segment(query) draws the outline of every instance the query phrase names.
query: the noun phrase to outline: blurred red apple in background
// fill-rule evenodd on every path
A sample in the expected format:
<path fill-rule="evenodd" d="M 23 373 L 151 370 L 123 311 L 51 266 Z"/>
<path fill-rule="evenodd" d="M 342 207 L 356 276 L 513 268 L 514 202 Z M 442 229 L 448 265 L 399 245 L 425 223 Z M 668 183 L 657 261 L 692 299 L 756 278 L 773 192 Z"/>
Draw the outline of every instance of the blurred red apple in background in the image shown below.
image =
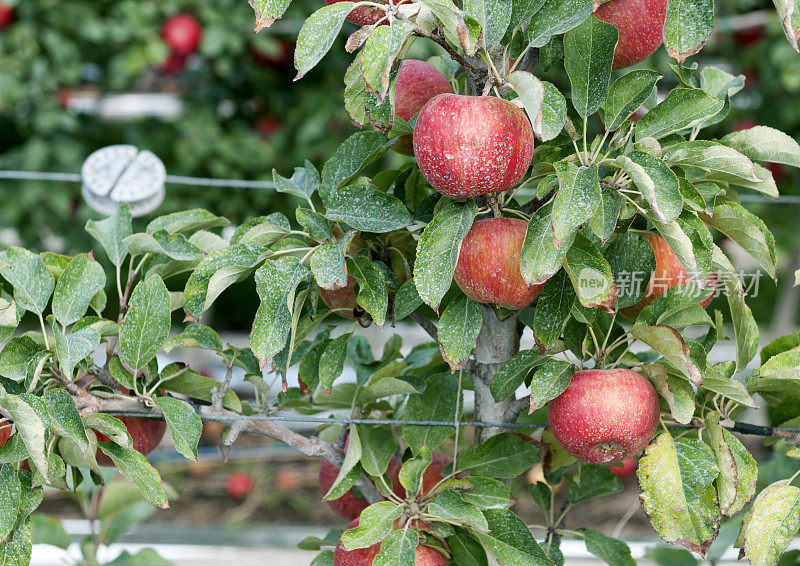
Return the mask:
<path fill-rule="evenodd" d="M 434 67 L 426 62 L 412 59 L 407 59 L 402 62 L 398 73 L 395 90 L 395 114 L 407 123 L 413 118 L 431 98 L 438 94 L 452 93 L 452 88 L 448 79 Z M 413 155 L 413 137 L 411 133 L 398 138 L 391 147 L 398 152 L 408 155 Z"/>
<path fill-rule="evenodd" d="M 603 4 L 596 10 L 595 14 L 599 19 L 615 26 L 620 34 L 614 55 L 613 68 L 618 70 L 634 65 L 644 60 L 654 53 L 662 43 L 668 0 L 612 0 Z"/>
<path fill-rule="evenodd" d="M 292 61 L 293 51 L 292 44 L 284 38 L 278 38 L 272 44 L 270 50 L 259 47 L 252 47 L 251 54 L 254 60 L 258 65 L 278 70 L 287 67 Z"/>
<path fill-rule="evenodd" d="M 163 421 L 144 417 L 118 417 L 124 423 L 133 441 L 133 448 L 137 451 L 146 456 L 159 444 L 165 433 L 167 424 Z M 98 449 L 96 455 L 97 463 L 102 466 L 113 466 L 113 460 Z M 110 441 L 108 437 L 99 432 L 95 432 L 98 442 Z"/>
<path fill-rule="evenodd" d="M 14 8 L 4 3 L 0 2 L 0 29 L 4 29 L 10 26 L 15 20 L 16 16 Z"/>
<path fill-rule="evenodd" d="M 255 484 L 252 478 L 247 472 L 237 471 L 232 473 L 227 477 L 225 485 L 226 492 L 231 498 L 238 499 L 242 499 L 253 490 Z"/>
<path fill-rule="evenodd" d="M 266 115 L 258 118 L 253 124 L 253 128 L 264 140 L 271 138 L 283 128 L 283 124 L 277 119 L 271 116 Z"/>
<path fill-rule="evenodd" d="M 173 54 L 188 56 L 196 51 L 200 43 L 202 36 L 202 26 L 195 17 L 189 14 L 183 13 L 171 17 L 164 24 L 161 31 L 161 35 Z"/>
<path fill-rule="evenodd" d="M 534 145 L 533 130 L 525 113 L 512 103 L 495 97 L 440 94 L 431 99 L 419 114 L 414 128 L 413 141 L 414 153 L 421 171 L 429 183 L 444 196 L 455 199 L 469 197 L 511 189 L 521 182 L 531 163 Z"/>
<path fill-rule="evenodd" d="M 372 566 L 375 557 L 380 553 L 381 542 L 369 547 L 349 551 L 344 548 L 340 539 L 335 549 L 334 553 L 333 566 Z M 429 546 L 420 545 L 416 547 L 414 562 L 415 566 L 448 566 L 449 560 L 443 554 Z M 347 526 L 347 530 L 358 526 L 359 521 L 356 519 Z"/>
<path fill-rule="evenodd" d="M 483 303 L 495 304 L 512 309 L 520 309 L 530 304 L 538 295 L 543 285 L 528 286 L 521 274 L 519 264 L 521 250 L 527 229 L 527 222 L 521 219 L 509 218 L 491 218 L 476 221 L 463 240 L 454 275 L 455 281 L 464 293 L 473 300 Z"/>
<path fill-rule="evenodd" d="M 765 37 L 765 27 L 762 25 L 756 25 L 751 27 L 741 29 L 734 31 L 734 42 L 739 47 L 748 47 L 758 43 Z"/>
<path fill-rule="evenodd" d="M 297 473 L 293 470 L 289 469 L 279 469 L 275 475 L 274 482 L 275 487 L 282 491 L 289 492 L 295 492 L 300 486 L 300 480 Z"/>
<path fill-rule="evenodd" d="M 607 370 L 596 369 L 579 371 L 574 374 L 568 387 L 560 396 L 549 402 L 547 408 L 548 422 L 555 438 L 567 452 L 584 461 L 599 464 L 628 459 L 639 453 L 650 441 L 657 429 L 660 415 L 659 398 L 652 384 L 643 376 L 630 370 L 620 368 Z"/>
<path fill-rule="evenodd" d="M 174 53 L 170 53 L 167 59 L 159 68 L 160 72 L 167 75 L 176 75 L 183 72 L 186 66 L 187 56 L 185 55 Z"/>
<path fill-rule="evenodd" d="M 631 306 L 619 310 L 620 314 L 634 320 L 641 311 L 654 300 L 664 294 L 670 288 L 676 285 L 692 283 L 692 279 L 662 236 L 652 233 L 644 234 L 645 239 L 651 244 L 655 254 L 656 266 L 644 295 L 638 302 Z M 718 280 L 717 274 L 713 271 L 709 276 L 705 285 L 706 289 L 714 287 Z M 702 308 L 707 308 L 713 299 L 713 294 L 699 303 Z"/>
<path fill-rule="evenodd" d="M 638 464 L 638 460 L 635 458 L 628 458 L 618 465 L 609 466 L 609 469 L 623 481 L 631 479 L 635 474 Z"/>
<path fill-rule="evenodd" d="M 360 6 L 349 13 L 347 20 L 359 26 L 373 25 L 382 19 L 386 16 L 386 12 L 379 8 L 372 6 Z M 324 0 L 327 5 L 335 4 L 346 0 Z M 386 4 L 386 0 L 375 0 L 375 3 Z M 389 22 L 385 18 L 382 24 L 384 25 Z"/>

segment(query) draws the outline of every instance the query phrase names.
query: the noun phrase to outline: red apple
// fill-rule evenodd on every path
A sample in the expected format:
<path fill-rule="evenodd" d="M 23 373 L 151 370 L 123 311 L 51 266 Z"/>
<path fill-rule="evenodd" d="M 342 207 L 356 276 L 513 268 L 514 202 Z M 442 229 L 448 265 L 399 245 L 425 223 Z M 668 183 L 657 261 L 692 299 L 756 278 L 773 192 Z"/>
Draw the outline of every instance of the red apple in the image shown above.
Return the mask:
<path fill-rule="evenodd" d="M 352 491 L 349 491 L 339 498 L 334 500 L 326 500 L 325 502 L 335 513 L 344 518 L 350 520 L 356 519 L 365 508 L 370 505 L 367 501 L 356 496 Z M 320 491 L 323 496 L 329 491 L 339 473 L 339 469 L 334 466 L 325 460 L 320 460 L 318 476 L 318 480 Z"/>
<path fill-rule="evenodd" d="M 4 3 L 0 2 L 0 29 L 4 29 L 10 26 L 15 20 L 16 16 L 14 8 Z"/>
<path fill-rule="evenodd" d="M 275 487 L 284 492 L 294 492 L 298 490 L 300 486 L 300 479 L 298 475 L 294 470 L 288 469 L 282 469 L 277 471 L 274 480 Z"/>
<path fill-rule="evenodd" d="M 356 282 L 352 276 L 348 275 L 346 286 L 340 289 L 333 290 L 329 290 L 319 287 L 319 294 L 321 299 L 331 310 L 344 309 L 335 311 L 339 316 L 349 319 L 355 319 L 356 315 L 354 311 L 357 307 L 355 286 Z"/>
<path fill-rule="evenodd" d="M 372 6 L 360 6 L 349 13 L 347 20 L 359 26 L 365 26 L 375 24 L 386 16 L 386 12 L 379 8 Z M 333 4 L 346 0 L 324 0 L 327 5 Z M 386 4 L 386 0 L 375 0 L 375 3 Z M 388 20 L 384 18 L 382 25 L 388 24 Z"/>
<path fill-rule="evenodd" d="M 631 319 L 635 319 L 641 311 L 654 300 L 662 295 L 670 288 L 676 285 L 691 283 L 691 278 L 663 237 L 653 233 L 649 233 L 644 235 L 653 248 L 655 254 L 656 266 L 644 295 L 639 301 L 632 306 L 620 309 L 620 313 Z M 718 280 L 717 273 L 711 272 L 706 283 L 706 288 L 713 288 Z M 713 299 L 713 294 L 699 303 L 702 308 L 706 309 Z"/>
<path fill-rule="evenodd" d="M 758 123 L 750 119 L 746 118 L 747 119 L 742 119 L 735 122 L 732 128 L 732 132 L 745 130 L 750 129 L 759 125 Z"/>
<path fill-rule="evenodd" d="M 245 472 L 238 471 L 230 474 L 226 480 L 225 488 L 227 493 L 231 498 L 238 499 L 242 499 L 253 490 L 255 484 L 251 476 Z"/>
<path fill-rule="evenodd" d="M 649 381 L 641 375 L 630 370 L 619 368 L 608 370 L 595 369 L 579 371 L 574 374 L 568 387 L 560 396 L 548 403 L 548 423 L 555 438 L 567 452 L 584 461 L 599 464 L 628 459 L 639 453 L 651 439 L 658 426 L 660 413 L 658 395 Z"/>
<path fill-rule="evenodd" d="M 265 140 L 272 138 L 276 134 L 283 128 L 283 124 L 277 119 L 271 116 L 265 115 L 258 118 L 253 125 L 253 129 Z"/>
<path fill-rule="evenodd" d="M 613 69 L 618 70 L 634 65 L 644 60 L 654 53 L 662 43 L 668 0 L 612 0 L 603 4 L 596 10 L 595 14 L 599 19 L 615 26 L 619 32 L 619 38 L 614 55 Z"/>
<path fill-rule="evenodd" d="M 531 163 L 534 144 L 532 127 L 525 113 L 517 106 L 500 98 L 485 96 L 466 96 L 451 94 L 440 94 L 431 99 L 418 115 L 413 134 L 414 153 L 419 166 L 427 181 L 444 196 L 456 199 L 503 191 L 513 188 L 521 182 Z"/>
<path fill-rule="evenodd" d="M 13 430 L 13 425 L 9 422 L 5 422 L 0 425 L 0 447 L 11 437 Z"/>
<path fill-rule="evenodd" d="M 739 47 L 747 47 L 759 43 L 763 38 L 765 34 L 765 29 L 763 25 L 758 25 L 751 27 L 737 30 L 734 34 L 734 38 L 735 44 Z"/>
<path fill-rule="evenodd" d="M 283 38 L 279 38 L 273 42 L 273 48 L 268 51 L 259 47 L 252 47 L 251 54 L 255 62 L 260 66 L 275 69 L 282 69 L 286 67 L 291 63 L 293 50 L 290 42 Z"/>
<path fill-rule="evenodd" d="M 539 295 L 542 285 L 528 286 L 521 274 L 519 264 L 521 250 L 527 230 L 527 224 L 523 219 L 507 218 L 490 218 L 475 222 L 463 240 L 454 275 L 455 281 L 464 293 L 473 300 L 483 303 L 495 304 L 512 309 L 521 309 L 528 305 Z"/>
<path fill-rule="evenodd" d="M 159 68 L 160 72 L 166 75 L 176 75 L 182 73 L 186 67 L 187 56 L 185 55 L 174 53 L 170 53 L 167 59 Z"/>
<path fill-rule="evenodd" d="M 398 73 L 395 90 L 395 114 L 407 123 L 414 117 L 431 98 L 438 94 L 452 93 L 452 88 L 449 80 L 434 67 L 426 62 L 412 59 L 407 59 L 402 62 Z M 408 155 L 413 155 L 412 134 L 407 134 L 397 139 L 392 147 L 395 151 Z"/>
<path fill-rule="evenodd" d="M 169 47 L 172 53 L 180 55 L 187 56 L 195 52 L 199 46 L 202 36 L 202 26 L 195 17 L 189 14 L 183 13 L 174 16 L 168 19 L 163 26 L 161 31 L 162 37 Z"/>
<path fill-rule="evenodd" d="M 381 542 L 366 548 L 348 551 L 344 547 L 340 539 L 335 549 L 334 553 L 333 566 L 372 566 L 375 557 L 380 553 Z M 429 546 L 419 545 L 415 551 L 415 558 L 414 562 L 415 566 L 448 566 L 449 560 L 440 552 Z M 347 530 L 358 526 L 358 518 L 348 525 Z"/>
<path fill-rule="evenodd" d="M 425 471 L 423 475 L 420 496 L 425 496 L 434 489 L 439 483 L 443 479 L 442 472 L 446 465 L 452 462 L 452 457 L 435 451 L 432 454 L 432 462 Z M 393 485 L 393 492 L 402 499 L 406 499 L 407 493 L 405 489 L 399 481 L 399 473 L 402 463 L 394 457 L 390 462 L 386 473 Z"/>
<path fill-rule="evenodd" d="M 617 465 L 609 466 L 609 469 L 623 481 L 627 481 L 634 476 L 638 465 L 638 460 L 635 458 L 629 458 Z"/>
<path fill-rule="evenodd" d="M 133 448 L 144 455 L 148 455 L 160 442 L 163 437 L 166 430 L 166 424 L 164 421 L 152 419 L 145 417 L 118 417 L 124 423 L 133 441 Z M 113 466 L 113 460 L 98 449 L 96 456 L 97 463 L 102 466 Z M 100 432 L 96 432 L 97 441 L 102 442 L 111 440 Z"/>

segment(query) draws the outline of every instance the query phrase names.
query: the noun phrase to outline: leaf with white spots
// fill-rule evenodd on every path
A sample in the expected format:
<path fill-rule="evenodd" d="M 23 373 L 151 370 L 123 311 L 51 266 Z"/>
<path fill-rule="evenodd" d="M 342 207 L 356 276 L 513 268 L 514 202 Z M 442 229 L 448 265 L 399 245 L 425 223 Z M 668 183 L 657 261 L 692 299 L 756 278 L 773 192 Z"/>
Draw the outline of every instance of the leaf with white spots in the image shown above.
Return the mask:
<path fill-rule="evenodd" d="M 700 89 L 686 88 L 678 88 L 670 91 L 666 98 L 642 117 L 637 123 L 635 129 L 635 137 L 637 141 L 647 137 L 652 137 L 660 139 L 670 134 L 684 130 L 700 124 L 717 114 L 724 107 L 724 102 L 712 96 Z"/>
<path fill-rule="evenodd" d="M 382 327 L 385 323 L 388 306 L 388 295 L 386 287 L 385 275 L 375 262 L 373 262 L 367 250 L 363 250 L 354 257 L 347 260 L 352 275 L 358 283 L 358 291 L 356 298 L 357 304 L 370 314 L 377 325 Z"/>
<path fill-rule="evenodd" d="M 414 266 L 414 280 L 418 292 L 423 301 L 434 309 L 438 309 L 441 300 L 451 285 L 453 275 L 460 251 L 462 241 L 470 229 L 477 214 L 478 206 L 470 199 L 464 203 L 452 202 L 443 207 L 426 227 L 418 241 L 416 260 Z"/>
<path fill-rule="evenodd" d="M 607 312 L 613 312 L 618 291 L 610 265 L 596 246 L 583 233 L 579 231 L 572 246 L 566 254 L 564 266 L 575 290 L 578 300 L 583 307 L 590 308 L 601 307 Z"/>
<path fill-rule="evenodd" d="M 82 360 L 94 352 L 100 342 L 100 335 L 93 327 L 86 327 L 79 330 L 66 334 L 57 329 L 55 331 L 55 350 L 60 364 L 65 375 L 68 379 L 72 379 L 72 373 L 76 365 Z"/>
<path fill-rule="evenodd" d="M 524 280 L 531 285 L 544 283 L 561 268 L 563 261 L 575 238 L 575 231 L 557 245 L 554 242 L 552 224 L 552 204 L 547 204 L 536 211 L 529 222 L 520 255 L 520 271 Z"/>
<path fill-rule="evenodd" d="M 266 27 L 270 27 L 276 20 L 283 16 L 290 4 L 292 0 L 249 0 L 250 6 L 254 9 L 256 20 L 253 33 L 257 33 Z"/>
<path fill-rule="evenodd" d="M 644 455 L 640 458 L 637 472 L 643 509 L 647 514 L 655 531 L 666 541 L 684 546 L 703 556 L 717 535 L 720 523 L 720 513 L 715 489 L 711 483 L 715 476 L 716 463 L 710 450 L 706 445 L 696 446 L 673 440 L 669 432 L 663 432 L 645 449 Z"/>
<path fill-rule="evenodd" d="M 218 333 L 211 328 L 202 324 L 197 323 L 188 325 L 181 333 L 168 339 L 164 344 L 164 349 L 167 353 L 176 348 L 198 348 L 216 351 L 221 351 L 223 348 L 221 339 Z"/>
<path fill-rule="evenodd" d="M 539 355 L 536 349 L 522 350 L 501 365 L 497 370 L 492 378 L 490 385 L 490 390 L 495 400 L 499 402 L 509 397 L 523 384 L 530 373 L 544 361 Z M 542 305 L 541 301 L 538 305 Z"/>
<path fill-rule="evenodd" d="M 455 409 L 459 401 L 458 385 L 456 376 L 444 374 L 430 376 L 426 380 L 425 390 L 422 394 L 409 396 L 402 419 L 406 421 L 427 420 L 456 421 Z M 419 454 L 423 445 L 433 451 L 455 432 L 455 426 L 438 426 L 402 425 L 402 436 L 415 455 Z"/>
<path fill-rule="evenodd" d="M 354 185 L 337 188 L 331 191 L 326 198 L 326 217 L 330 220 L 345 223 L 357 230 L 379 233 L 389 232 L 407 226 L 412 223 L 410 213 L 403 203 L 395 197 L 382 192 L 369 185 Z"/>
<path fill-rule="evenodd" d="M 172 259 L 179 260 L 193 260 L 201 258 L 201 250 L 189 242 L 183 234 L 171 234 L 164 230 L 158 230 L 151 234 L 145 233 L 134 233 L 123 241 L 132 255 L 138 255 L 147 253 L 158 254 L 162 254 Z"/>
<path fill-rule="evenodd" d="M 95 261 L 84 254 L 80 254 L 71 260 L 56 284 L 51 308 L 56 320 L 64 326 L 74 323 L 85 314 L 93 297 L 104 288 L 106 277 L 102 267 Z"/>
<path fill-rule="evenodd" d="M 277 191 L 293 195 L 305 199 L 310 203 L 312 194 L 318 189 L 321 181 L 320 174 L 310 161 L 305 160 L 303 167 L 296 167 L 292 176 L 288 178 L 282 176 L 273 168 L 273 181 Z"/>
<path fill-rule="evenodd" d="M 16 524 L 21 502 L 22 490 L 22 486 L 16 468 L 10 464 L 5 463 L 0 466 L 0 540 L 6 540 Z"/>
<path fill-rule="evenodd" d="M 480 307 L 476 302 L 463 295 L 459 296 L 449 303 L 440 317 L 438 328 L 438 338 L 443 358 L 450 366 L 452 372 L 464 367 L 466 361 L 474 348 L 483 322 Z"/>
<path fill-rule="evenodd" d="M 551 358 L 544 361 L 540 366 L 536 368 L 531 378 L 530 389 L 531 387 L 530 403 L 531 409 L 542 407 L 549 401 L 556 398 L 563 393 L 570 384 L 572 376 L 575 372 L 575 366 L 568 362 Z"/>
<path fill-rule="evenodd" d="M 754 164 L 748 157 L 731 147 L 704 140 L 698 140 L 669 145 L 665 150 L 663 158 L 668 164 L 700 168 L 709 171 L 718 172 L 748 180 L 758 183 L 759 179 L 755 174 Z"/>
<path fill-rule="evenodd" d="M 737 347 L 737 362 L 736 366 L 738 371 L 742 371 L 757 354 L 759 339 L 759 332 L 757 324 L 750 308 L 746 303 L 744 291 L 737 271 L 719 247 L 715 245 L 713 251 L 713 266 L 724 289 L 724 293 L 727 299 L 732 318 Z"/>
<path fill-rule="evenodd" d="M 572 87 L 572 102 L 575 109 L 584 119 L 593 114 L 605 103 L 608 92 L 613 59 L 619 33 L 616 27 L 591 15 L 579 26 L 567 32 L 564 36 L 564 65 Z"/>
<path fill-rule="evenodd" d="M 146 232 L 151 235 L 161 230 L 165 230 L 169 234 L 173 235 L 178 234 L 184 234 L 201 230 L 207 230 L 212 228 L 228 226 L 231 223 L 226 218 L 218 216 L 204 209 L 193 209 L 168 214 L 156 218 L 150 222 L 146 228 Z"/>
<path fill-rule="evenodd" d="M 675 220 L 683 210 L 683 201 L 680 191 L 680 184 L 677 176 L 663 161 L 649 154 L 641 152 L 634 152 L 627 156 L 621 156 L 617 158 L 617 164 L 629 175 L 644 198 L 649 204 L 655 215 L 662 224 L 667 224 Z"/>
<path fill-rule="evenodd" d="M 539 460 L 540 454 L 540 448 L 535 444 L 531 443 L 511 432 L 502 432 L 479 444 L 471 445 L 462 452 L 458 459 L 458 471 L 474 476 L 485 476 L 493 478 L 514 478 L 525 472 Z"/>
<path fill-rule="evenodd" d="M 82 452 L 86 452 L 89 446 L 84 425 L 74 401 L 72 397 L 64 389 L 51 389 L 45 393 L 43 399 L 47 407 L 53 430 L 60 436 L 68 438 L 74 442 Z"/>
<path fill-rule="evenodd" d="M 357 132 L 344 141 L 334 154 L 324 165 L 321 178 L 322 182 L 319 191 L 323 199 L 327 198 L 329 192 L 351 179 L 363 169 L 381 156 L 388 150 L 387 139 L 382 135 L 374 131 L 365 130 Z"/>
<path fill-rule="evenodd" d="M 364 46 L 363 51 L 359 59 L 360 70 L 365 82 L 366 91 L 376 94 L 378 104 L 382 103 L 389 89 L 391 70 L 401 50 L 413 31 L 413 23 L 399 20 L 392 20 L 390 25 L 379 26 L 370 33 Z"/>
<path fill-rule="evenodd" d="M 484 532 L 488 532 L 488 524 L 480 509 L 475 505 L 464 500 L 459 493 L 451 489 L 443 489 L 429 504 L 427 512 L 433 516 L 449 521 L 461 523 Z"/>
<path fill-rule="evenodd" d="M 160 396 L 155 398 L 156 404 L 163 414 L 168 427 L 176 450 L 185 457 L 191 459 L 197 459 L 197 448 L 202 430 L 202 422 L 200 417 L 192 407 L 184 401 L 169 397 Z"/>
<path fill-rule="evenodd" d="M 593 0 L 546 0 L 531 18 L 530 24 L 525 33 L 531 47 L 540 48 L 547 44 L 553 36 L 562 34 L 576 27 L 586 20 L 593 13 Z"/>
<path fill-rule="evenodd" d="M 705 45 L 714 27 L 714 0 L 671 0 L 668 4 L 664 32 L 664 42 L 668 53 L 681 65 L 687 58 L 698 53 Z"/>
<path fill-rule="evenodd" d="M 463 5 L 466 12 L 475 18 L 475 19 L 484 31 L 484 46 L 487 50 L 497 45 L 504 35 L 510 24 L 513 5 L 511 0 L 465 0 Z"/>
<path fill-rule="evenodd" d="M 123 240 L 132 233 L 130 208 L 129 204 L 122 202 L 113 215 L 101 221 L 88 220 L 85 227 L 86 231 L 102 245 L 111 261 L 115 266 L 120 267 L 128 252 Z"/>
<path fill-rule="evenodd" d="M 548 558 L 541 546 L 538 544 L 530 530 L 518 516 L 508 509 L 488 509 L 483 511 L 489 528 L 489 533 L 472 528 L 469 530 L 478 539 L 499 564 L 510 566 L 551 566 L 555 563 Z"/>
<path fill-rule="evenodd" d="M 783 480 L 771 484 L 760 493 L 753 504 L 750 517 L 743 529 L 745 555 L 754 566 L 775 566 L 783 553 L 794 538 L 800 526 L 800 488 L 791 485 L 789 480 Z"/>
<path fill-rule="evenodd" d="M 702 374 L 691 358 L 689 346 L 679 332 L 673 328 L 663 325 L 650 325 L 644 322 L 637 320 L 630 332 L 633 337 L 645 343 L 672 363 L 689 379 L 696 385 L 701 384 L 703 379 Z"/>
<path fill-rule="evenodd" d="M 22 440 L 34 465 L 46 480 L 49 481 L 47 456 L 45 452 L 46 424 L 35 409 L 21 397 L 8 393 L 0 385 L 0 405 L 13 419 L 16 429 Z"/>
<path fill-rule="evenodd" d="M 0 545 L 0 565 L 5 566 L 27 566 L 30 564 L 33 544 L 31 526 L 31 519 L 28 517 L 20 522 L 9 538 Z"/>
<path fill-rule="evenodd" d="M 291 330 L 292 314 L 290 308 L 294 303 L 294 295 L 298 284 L 310 275 L 309 270 L 300 264 L 297 258 L 285 256 L 267 262 L 255 272 L 256 287 L 261 303 L 255 316 L 250 336 L 250 344 L 254 354 L 261 360 L 269 360 L 285 347 Z"/>
<path fill-rule="evenodd" d="M 375 557 L 373 562 L 373 566 L 414 566 L 415 562 L 416 548 L 419 543 L 419 536 L 412 528 L 393 531 L 381 542 L 380 551 Z"/>
<path fill-rule="evenodd" d="M 610 187 L 602 189 L 600 201 L 598 208 L 592 216 L 590 220 L 590 227 L 599 240 L 604 243 L 612 236 L 617 224 L 622 206 L 622 195 L 615 189 Z"/>
<path fill-rule="evenodd" d="M 25 378 L 28 365 L 43 349 L 28 336 L 19 336 L 13 338 L 7 342 L 0 353 L 0 376 L 17 380 Z"/>
<path fill-rule="evenodd" d="M 99 442 L 97 447 L 113 461 L 119 472 L 135 485 L 146 499 L 156 506 L 162 508 L 169 508 L 166 494 L 159 474 L 141 453 L 135 450 L 129 450 L 111 441 Z"/>
<path fill-rule="evenodd" d="M 353 550 L 370 547 L 386 538 L 392 531 L 394 522 L 402 515 L 403 507 L 388 501 L 382 501 L 369 506 L 361 513 L 358 526 L 347 530 L 342 534 L 341 543 L 346 550 Z"/>
<path fill-rule="evenodd" d="M 298 72 L 294 80 L 300 79 L 320 61 L 328 51 L 337 37 L 346 18 L 354 6 L 354 2 L 339 2 L 319 9 L 306 19 L 299 33 L 294 56 L 295 66 Z"/>
<path fill-rule="evenodd" d="M 533 126 L 535 131 L 540 131 L 541 128 L 544 98 L 544 83 L 537 77 L 530 72 L 517 70 L 508 74 L 507 79 L 512 86 L 522 102 L 529 119 Z"/>
<path fill-rule="evenodd" d="M 757 463 L 750 453 L 734 435 L 720 425 L 719 421 L 720 417 L 719 413 L 711 412 L 706 415 L 704 420 L 709 437 L 711 447 L 714 452 L 720 472 L 715 482 L 722 514 L 727 517 L 733 517 L 742 511 L 752 500 L 756 493 L 756 484 L 758 476 L 758 468 Z"/>
<path fill-rule="evenodd" d="M 551 220 L 554 238 L 555 242 L 560 243 L 567 239 L 577 228 L 590 219 L 599 206 L 601 192 L 598 176 L 598 170 L 596 165 L 578 167 L 572 162 L 564 160 L 554 163 L 559 181 L 559 187 L 555 198 Z"/>
<path fill-rule="evenodd" d="M 460 45 L 468 56 L 473 56 L 482 43 L 483 37 L 483 31 L 480 23 L 472 16 L 461 11 L 452 0 L 420 0 L 435 16 L 443 25 L 446 38 L 455 45 Z"/>
<path fill-rule="evenodd" d="M 611 85 L 604 105 L 605 113 L 603 119 L 608 131 L 617 131 L 651 95 L 656 84 L 663 77 L 660 73 L 650 70 L 635 70 L 622 76 Z"/>
<path fill-rule="evenodd" d="M 743 154 L 755 161 L 779 163 L 796 167 L 800 167 L 800 144 L 784 132 L 765 126 L 757 126 L 749 129 L 733 132 L 722 138 L 721 142 Z"/>
<path fill-rule="evenodd" d="M 139 370 L 147 365 L 161 348 L 168 336 L 170 327 L 170 296 L 164 283 L 158 275 L 150 274 L 136 285 L 131 295 L 128 310 L 119 331 L 120 357 L 131 370 Z"/>
<path fill-rule="evenodd" d="M 310 268 L 314 276 L 315 281 L 319 287 L 331 290 L 341 289 L 347 286 L 348 273 L 346 262 L 345 251 L 349 245 L 349 242 L 356 233 L 351 231 L 351 235 L 343 247 L 342 242 L 334 242 L 321 245 L 315 249 L 310 258 L 309 263 Z"/>
<path fill-rule="evenodd" d="M 798 6 L 797 0 L 773 0 L 776 9 L 785 34 L 788 41 L 791 46 L 796 52 L 800 52 L 800 48 L 798 48 L 798 38 L 800 38 L 800 6 Z"/>
<path fill-rule="evenodd" d="M 55 286 L 55 280 L 45 266 L 40 256 L 22 248 L 16 247 L 11 247 L 0 252 L 0 275 L 14 288 L 14 299 L 16 304 L 23 309 L 40 315 L 44 312 Z"/>

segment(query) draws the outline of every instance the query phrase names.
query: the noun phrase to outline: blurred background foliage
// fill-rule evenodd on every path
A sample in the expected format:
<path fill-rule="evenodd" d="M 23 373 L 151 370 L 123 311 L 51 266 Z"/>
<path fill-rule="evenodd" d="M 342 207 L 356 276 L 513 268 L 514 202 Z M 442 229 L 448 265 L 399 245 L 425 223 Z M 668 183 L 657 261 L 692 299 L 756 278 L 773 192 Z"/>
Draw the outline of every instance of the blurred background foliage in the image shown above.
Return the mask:
<path fill-rule="evenodd" d="M 0 30 L 0 169 L 76 172 L 90 152 L 110 144 L 129 143 L 154 152 L 163 160 L 170 174 L 222 178 L 271 180 L 273 167 L 286 175 L 306 158 L 319 167 L 354 130 L 342 106 L 342 76 L 352 57 L 344 51 L 341 36 L 321 65 L 301 81 L 293 82 L 292 46 L 302 20 L 322 3 L 317 0 L 295 0 L 286 17 L 269 29 L 253 35 L 254 14 L 246 0 L 70 0 L 68 9 L 58 0 L 1 0 L 15 9 L 15 22 Z M 705 131 L 705 135 L 720 137 L 734 128 L 765 124 L 800 137 L 800 60 L 787 44 L 770 0 L 717 0 L 717 28 L 706 49 L 694 60 L 746 75 L 746 85 L 725 121 Z M 79 184 L 0 180 L 0 246 L 18 244 L 34 249 L 74 253 L 92 245 L 83 228 L 86 219 L 99 216 L 81 201 Z M 268 190 L 244 190 L 168 185 L 166 201 L 151 216 L 199 206 L 237 222 L 266 212 L 281 211 L 294 218 L 294 199 Z M 98 115 L 92 101 L 125 93 L 170 94 L 182 101 L 182 111 L 173 117 L 116 118 Z M 776 235 L 785 279 L 797 258 L 800 206 L 748 202 L 746 206 L 763 218 Z M 184 69 L 170 68 L 170 51 L 160 35 L 164 22 L 179 12 L 194 15 L 204 30 L 198 51 L 187 60 Z M 767 323 L 780 302 L 780 289 L 765 279 L 751 305 L 758 318 Z M 229 326 L 240 326 L 236 310 L 242 309 L 242 324 L 248 324 L 253 311 L 233 292 L 220 310 L 227 313 Z M 773 171 L 783 194 L 799 195 L 797 174 L 789 169 Z M 651 63 L 665 75 L 664 86 L 675 83 L 666 53 L 661 49 Z M 436 52 L 426 42 L 417 41 L 409 56 L 425 59 Z M 389 154 L 386 159 L 395 163 L 404 158 Z M 242 289 L 249 299 L 255 296 L 251 289 Z M 345 32 L 357 29 L 348 23 Z"/>

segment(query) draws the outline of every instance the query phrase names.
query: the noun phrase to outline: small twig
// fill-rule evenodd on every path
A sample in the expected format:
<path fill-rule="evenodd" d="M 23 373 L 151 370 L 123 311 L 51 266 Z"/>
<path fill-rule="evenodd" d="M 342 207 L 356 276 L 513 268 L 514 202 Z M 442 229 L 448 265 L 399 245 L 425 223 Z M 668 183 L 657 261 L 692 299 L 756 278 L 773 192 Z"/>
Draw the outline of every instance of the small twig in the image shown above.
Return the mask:
<path fill-rule="evenodd" d="M 433 322 L 426 318 L 418 312 L 413 312 L 409 315 L 412 320 L 414 320 L 430 337 L 438 342 L 438 331 L 436 326 Z"/>
<path fill-rule="evenodd" d="M 212 389 L 211 394 L 212 406 L 217 409 L 221 409 L 222 405 L 223 399 L 230 385 L 232 378 L 232 361 L 231 364 L 227 365 L 225 379 L 221 385 Z"/>

